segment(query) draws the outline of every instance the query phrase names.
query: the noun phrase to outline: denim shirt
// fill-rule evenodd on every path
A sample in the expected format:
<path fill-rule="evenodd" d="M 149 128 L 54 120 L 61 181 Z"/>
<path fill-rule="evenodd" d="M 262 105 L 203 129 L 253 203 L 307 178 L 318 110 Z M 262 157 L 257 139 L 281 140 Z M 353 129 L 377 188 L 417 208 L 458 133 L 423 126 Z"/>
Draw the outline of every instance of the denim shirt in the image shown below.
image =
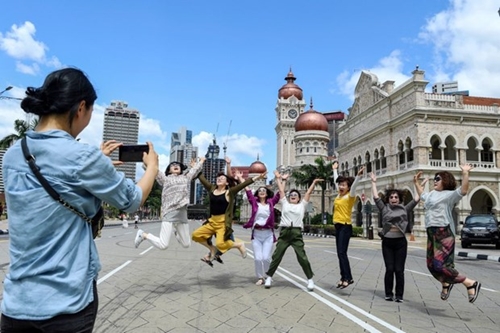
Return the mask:
<path fill-rule="evenodd" d="M 39 182 L 25 161 L 19 141 L 5 152 L 3 160 L 3 173 L 9 223 L 10 249 L 10 269 L 5 277 L 3 296 L 1 307 L 2 313 L 13 318 L 23 320 L 45 320 L 61 314 L 69 314 L 81 311 L 93 300 L 93 281 L 97 279 L 101 266 L 96 246 L 93 239 L 90 224 L 51 198 Z M 126 179 L 123 173 L 116 171 L 110 159 L 102 154 L 98 148 L 78 142 L 65 131 L 52 130 L 42 133 L 31 131 L 27 132 L 27 145 L 43 175 L 64 200 L 91 218 L 95 215 L 103 201 L 124 211 L 133 212 L 139 208 L 142 197 L 142 191 L 132 180 Z"/>

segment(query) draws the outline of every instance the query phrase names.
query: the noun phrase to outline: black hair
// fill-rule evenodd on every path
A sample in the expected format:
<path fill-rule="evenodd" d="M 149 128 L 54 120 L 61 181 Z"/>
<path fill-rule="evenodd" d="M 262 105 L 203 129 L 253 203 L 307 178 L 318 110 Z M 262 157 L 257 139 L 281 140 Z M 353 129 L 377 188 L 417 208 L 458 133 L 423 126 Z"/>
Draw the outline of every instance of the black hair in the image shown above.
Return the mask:
<path fill-rule="evenodd" d="M 165 171 L 165 175 L 167 176 L 171 174 L 170 172 L 170 168 L 172 165 L 173 164 L 178 164 L 180 166 L 181 170 L 181 175 L 187 168 L 187 166 L 180 162 L 174 162 L 176 161 L 172 162 L 166 167 Z"/>
<path fill-rule="evenodd" d="M 300 192 L 296 189 L 292 189 L 289 191 L 289 195 L 293 192 L 297 193 L 299 198 L 299 202 L 301 200 L 301 196 Z"/>
<path fill-rule="evenodd" d="M 222 172 L 218 172 L 220 173 L 217 173 L 216 178 L 220 177 L 221 176 L 225 176 L 227 180 L 228 184 L 228 187 L 232 187 L 238 184 L 238 182 L 233 178 L 229 176 Z"/>
<path fill-rule="evenodd" d="M 399 204 L 403 204 L 406 195 L 406 191 L 397 189 L 390 188 L 385 190 L 385 194 L 383 200 L 386 204 L 389 203 L 389 199 L 391 194 L 396 193 L 398 196 L 399 200 Z"/>
<path fill-rule="evenodd" d="M 21 103 L 21 108 L 27 113 L 32 113 L 41 117 L 45 115 L 62 114 L 69 112 L 69 124 L 71 124 L 81 101 L 85 101 L 86 107 L 89 108 L 93 105 L 97 97 L 95 90 L 85 73 L 77 68 L 67 68 L 53 71 L 46 77 L 42 86 L 38 88 L 28 87 L 26 91 L 26 96 Z"/>
<path fill-rule="evenodd" d="M 350 189 L 355 179 L 356 178 L 352 177 L 339 176 L 336 181 L 337 184 L 339 184 L 343 182 L 346 182 L 348 186 L 350 192 Z"/>
<path fill-rule="evenodd" d="M 266 200 L 269 199 L 271 199 L 274 195 L 273 191 L 264 186 L 259 186 L 254 192 L 254 196 L 258 198 L 258 193 L 259 189 L 263 188 L 266 189 Z"/>

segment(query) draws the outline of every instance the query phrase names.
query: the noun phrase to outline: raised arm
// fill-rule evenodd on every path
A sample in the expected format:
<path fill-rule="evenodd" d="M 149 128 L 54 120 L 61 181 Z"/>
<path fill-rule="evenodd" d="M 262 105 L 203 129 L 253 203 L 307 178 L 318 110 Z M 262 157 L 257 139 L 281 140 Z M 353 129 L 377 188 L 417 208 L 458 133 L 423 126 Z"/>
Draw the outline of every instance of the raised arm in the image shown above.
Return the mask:
<path fill-rule="evenodd" d="M 206 159 L 205 157 L 201 157 L 197 162 L 196 159 L 193 159 L 190 164 L 191 168 L 186 175 L 188 178 L 189 179 L 193 179 L 201 172 L 202 168 L 203 165 Z"/>
<path fill-rule="evenodd" d="M 281 199 L 285 197 L 285 187 L 284 182 L 288 177 L 288 175 L 282 175 L 278 172 L 280 171 L 275 170 L 274 173 L 280 196 L 280 200 Z"/>
<path fill-rule="evenodd" d="M 325 180 L 323 179 L 316 178 L 312 183 L 306 192 L 304 197 L 304 201 L 305 201 L 309 202 L 310 196 L 315 187 L 318 182 L 321 182 Z"/>
<path fill-rule="evenodd" d="M 460 167 L 462 170 L 462 178 L 461 193 L 462 195 L 466 195 L 468 191 L 469 185 L 469 173 L 473 168 L 473 166 L 469 164 L 463 164 L 465 165 L 460 165 Z"/>
<path fill-rule="evenodd" d="M 417 194 L 419 197 L 419 199 L 424 191 L 423 186 L 424 183 L 420 183 L 419 180 L 422 175 L 423 172 L 422 171 L 418 171 L 416 175 L 413 178 L 414 183 Z"/>
<path fill-rule="evenodd" d="M 334 161 L 332 164 L 333 176 L 333 182 L 335 183 L 338 177 L 338 161 Z"/>
<path fill-rule="evenodd" d="M 118 148 L 124 144 L 115 140 L 109 140 L 101 143 L 100 148 L 103 154 L 109 157 L 110 157 L 111 153 Z M 116 166 L 121 165 L 124 163 L 121 161 L 112 161 L 113 165 Z"/>
<path fill-rule="evenodd" d="M 365 166 L 364 166 L 360 168 L 356 176 L 352 185 L 351 186 L 349 194 L 350 197 L 355 197 L 355 194 L 356 188 L 359 182 L 360 178 L 362 175 L 365 169 Z"/>
<path fill-rule="evenodd" d="M 371 171 L 370 175 L 372 187 L 372 191 L 373 199 L 379 199 L 378 192 L 376 184 L 376 177 L 374 173 L 372 172 Z"/>
<path fill-rule="evenodd" d="M 231 167 L 231 160 L 230 158 L 226 156 L 225 158 L 226 164 L 226 174 L 230 177 L 235 178 L 237 179 L 235 175 L 234 176 Z M 241 182 L 243 182 L 242 180 Z"/>

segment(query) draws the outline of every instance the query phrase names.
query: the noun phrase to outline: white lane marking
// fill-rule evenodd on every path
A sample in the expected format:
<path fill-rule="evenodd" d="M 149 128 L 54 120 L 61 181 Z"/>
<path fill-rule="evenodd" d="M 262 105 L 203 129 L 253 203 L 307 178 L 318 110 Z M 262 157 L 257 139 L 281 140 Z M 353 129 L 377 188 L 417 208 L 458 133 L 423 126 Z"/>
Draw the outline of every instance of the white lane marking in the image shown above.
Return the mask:
<path fill-rule="evenodd" d="M 352 256 L 348 256 L 348 258 L 356 259 L 357 260 L 364 261 L 364 259 Z M 333 254 L 337 254 L 337 253 L 332 251 L 326 250 L 323 251 L 329 253 Z"/>
<path fill-rule="evenodd" d="M 320 287 L 315 286 L 315 290 L 319 290 L 320 291 L 329 297 L 347 306 L 368 318 L 372 320 L 385 327 L 393 332 L 404 333 L 405 332 L 392 325 L 375 316 L 352 304 L 334 295 Z M 333 309 L 341 313 L 353 321 L 357 324 L 369 330 L 369 332 L 380 332 L 375 328 L 365 323 L 360 319 L 353 315 L 313 292 L 308 292 L 308 293 Z M 295 279 L 306 283 L 306 280 L 280 267 L 279 266 L 278 270 L 282 271 L 291 276 Z M 303 286 L 292 280 L 286 276 L 282 273 L 278 271 L 277 274 L 288 281 L 294 284 L 302 289 L 307 290 Z M 363 325 L 367 325 L 372 329 L 369 329 Z"/>
<path fill-rule="evenodd" d="M 362 327 L 369 332 L 378 333 L 382 333 L 374 327 L 366 323 L 352 314 L 345 310 L 339 307 L 323 297 L 314 292 L 307 291 L 305 286 L 301 285 L 294 280 L 279 272 L 276 273 L 283 278 L 296 286 L 306 292 L 310 295 L 326 305 L 344 316 L 352 321 L 356 324 Z M 403 331 L 398 331 L 401 332 Z"/>
<path fill-rule="evenodd" d="M 291 276 L 295 279 L 306 283 L 306 280 L 279 266 L 276 274 L 298 287 L 323 303 L 365 329 L 369 332 L 377 333 L 381 331 L 366 323 L 352 314 L 334 304 L 330 301 L 314 292 L 309 292 L 304 286 L 279 271 L 282 271 Z M 394 332 L 400 333 L 404 333 L 404 332 L 379 318 L 344 300 L 317 286 L 315 286 L 315 290 L 319 290 L 328 296 L 360 313 Z M 247 249 L 247 252 L 250 257 L 254 258 L 252 254 L 252 250 Z"/>
<path fill-rule="evenodd" d="M 103 277 L 99 279 L 98 278 L 97 285 L 98 285 L 102 282 L 103 282 L 110 277 L 128 265 L 132 262 L 132 260 L 128 260 L 123 264 L 107 274 Z"/>
<path fill-rule="evenodd" d="M 149 248 L 140 253 L 140 255 L 146 254 L 146 253 L 150 251 L 155 247 L 151 246 Z"/>
<path fill-rule="evenodd" d="M 432 275 L 430 274 L 420 272 L 407 269 L 404 270 L 415 274 L 422 275 L 429 277 L 432 277 Z M 481 290 L 484 290 L 492 292 L 497 293 L 500 291 L 492 289 L 491 289 L 481 286 Z"/>

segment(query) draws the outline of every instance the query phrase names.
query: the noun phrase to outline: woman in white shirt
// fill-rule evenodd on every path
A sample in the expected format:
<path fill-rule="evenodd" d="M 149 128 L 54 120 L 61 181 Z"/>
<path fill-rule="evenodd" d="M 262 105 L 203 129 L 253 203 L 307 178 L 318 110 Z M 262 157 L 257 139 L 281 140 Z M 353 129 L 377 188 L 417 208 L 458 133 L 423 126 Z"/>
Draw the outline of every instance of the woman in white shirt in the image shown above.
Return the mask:
<path fill-rule="evenodd" d="M 289 192 L 289 200 L 285 196 L 285 189 L 284 182 L 289 176 L 276 173 L 277 182 L 281 197 L 282 211 L 280 226 L 281 230 L 277 243 L 276 248 L 272 256 L 272 261 L 269 268 L 265 282 L 265 288 L 270 288 L 272 283 L 272 277 L 279 265 L 288 247 L 292 246 L 296 254 L 298 261 L 302 268 L 308 280 L 307 288 L 310 292 L 314 290 L 313 273 L 311 266 L 305 251 L 302 233 L 305 210 L 310 198 L 310 196 L 317 182 L 323 181 L 323 179 L 315 179 L 307 190 L 305 194 L 304 200 L 301 201 L 301 196 L 298 190 L 294 189 Z"/>

